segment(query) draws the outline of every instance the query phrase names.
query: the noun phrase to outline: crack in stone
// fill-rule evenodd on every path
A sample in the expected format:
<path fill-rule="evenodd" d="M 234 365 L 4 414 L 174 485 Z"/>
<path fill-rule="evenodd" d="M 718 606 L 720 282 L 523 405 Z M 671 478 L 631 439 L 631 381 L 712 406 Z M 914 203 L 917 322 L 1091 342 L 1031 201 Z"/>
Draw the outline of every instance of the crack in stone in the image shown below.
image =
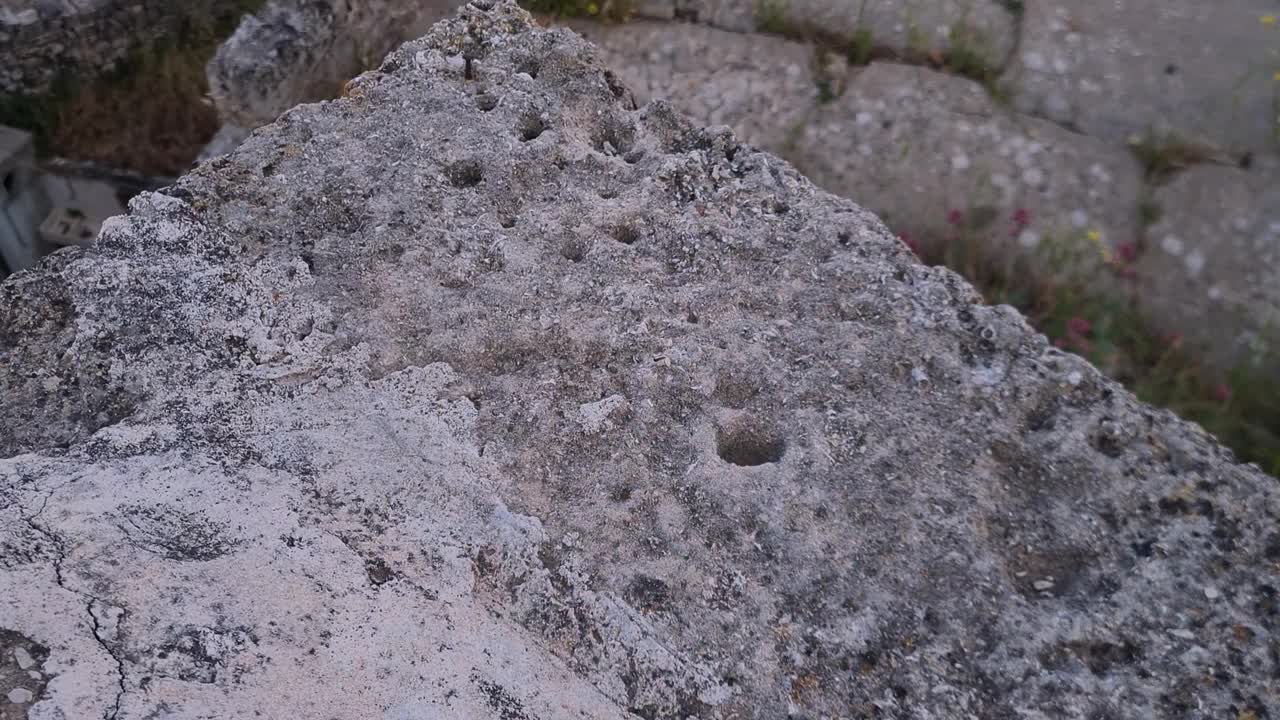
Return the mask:
<path fill-rule="evenodd" d="M 38 521 L 47 507 L 49 501 L 55 490 L 50 490 L 43 498 L 39 509 L 32 516 L 24 516 L 23 519 L 32 530 L 42 536 L 53 546 L 57 553 L 52 562 L 56 582 L 58 586 L 86 600 L 85 608 L 90 620 L 91 630 L 95 641 L 116 664 L 116 682 L 118 689 L 113 703 L 103 714 L 104 720 L 114 720 L 118 717 L 124 696 L 127 692 L 126 681 L 126 672 L 123 661 L 110 646 L 102 634 L 102 624 L 94 610 L 94 604 L 103 602 L 100 598 L 72 587 L 67 584 L 63 571 L 63 565 L 67 557 L 67 552 L 62 538 L 56 533 L 41 525 Z"/>

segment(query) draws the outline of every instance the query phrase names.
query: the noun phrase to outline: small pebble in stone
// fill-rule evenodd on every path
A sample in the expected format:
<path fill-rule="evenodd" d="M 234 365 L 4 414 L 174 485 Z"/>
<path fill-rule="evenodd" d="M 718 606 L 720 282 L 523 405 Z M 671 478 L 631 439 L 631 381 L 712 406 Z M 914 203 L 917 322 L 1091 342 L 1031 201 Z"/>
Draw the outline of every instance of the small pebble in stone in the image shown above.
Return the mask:
<path fill-rule="evenodd" d="M 1082 382 L 1083 378 L 1082 373 L 1078 371 L 1072 371 L 1067 377 L 1067 381 L 1070 385 L 1074 386 L 1078 386 Z"/>
<path fill-rule="evenodd" d="M 1032 583 L 1035 590 L 1042 591 L 1046 591 L 1054 587 L 1054 582 L 1047 580 L 1039 580 Z"/>
<path fill-rule="evenodd" d="M 1212 600 L 1216 599 L 1220 596 L 1220 592 L 1215 588 L 1211 586 L 1206 586 L 1203 592 L 1207 599 Z"/>
<path fill-rule="evenodd" d="M 17 664 L 20 669 L 27 670 L 35 664 L 34 658 L 27 652 L 25 648 L 20 647 L 16 647 L 13 651 L 14 658 Z"/>
<path fill-rule="evenodd" d="M 1184 629 L 1176 629 L 1168 631 L 1170 634 L 1176 637 L 1189 640 L 1194 639 L 1195 635 L 1191 631 Z"/>
<path fill-rule="evenodd" d="M 11 703 L 18 704 L 24 704 L 29 703 L 34 699 L 34 695 L 30 690 L 23 688 L 16 688 L 7 693 L 7 698 Z"/>
<path fill-rule="evenodd" d="M 1205 255 L 1197 248 L 1188 253 L 1184 261 L 1189 274 L 1195 276 L 1199 274 L 1205 265 Z"/>

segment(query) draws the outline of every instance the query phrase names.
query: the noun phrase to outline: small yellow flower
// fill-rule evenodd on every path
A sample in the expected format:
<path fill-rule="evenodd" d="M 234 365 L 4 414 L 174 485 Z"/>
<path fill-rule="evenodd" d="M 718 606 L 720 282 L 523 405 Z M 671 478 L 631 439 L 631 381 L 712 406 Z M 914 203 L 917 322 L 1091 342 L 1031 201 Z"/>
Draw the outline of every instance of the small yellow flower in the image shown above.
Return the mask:
<path fill-rule="evenodd" d="M 1112 253 L 1109 247 L 1104 246 L 1100 246 L 1100 254 L 1104 263 L 1111 263 L 1113 259 Z"/>
<path fill-rule="evenodd" d="M 1273 79 L 1278 82 L 1280 82 L 1280 70 L 1276 70 L 1273 75 Z"/>
<path fill-rule="evenodd" d="M 1277 17 L 1274 15 L 1263 15 L 1260 20 L 1263 25 L 1270 26 L 1277 24 Z"/>
<path fill-rule="evenodd" d="M 1097 243 L 1101 241 L 1102 235 L 1099 230 L 1094 229 L 1087 232 L 1087 238 L 1091 241 Z"/>
<path fill-rule="evenodd" d="M 588 14 L 593 16 L 599 13 L 599 8 L 597 4 L 593 2 L 588 4 L 587 8 Z"/>

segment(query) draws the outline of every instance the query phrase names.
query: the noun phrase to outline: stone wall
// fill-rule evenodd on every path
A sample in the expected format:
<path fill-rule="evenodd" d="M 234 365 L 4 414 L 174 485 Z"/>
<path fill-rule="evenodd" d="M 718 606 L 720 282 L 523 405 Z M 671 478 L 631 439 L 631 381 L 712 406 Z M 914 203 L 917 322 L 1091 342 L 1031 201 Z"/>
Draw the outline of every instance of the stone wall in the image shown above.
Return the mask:
<path fill-rule="evenodd" d="M 178 31 L 187 21 L 216 22 L 229 20 L 256 3 L 245 0 L 88 0 L 74 4 L 60 0 L 0 0 L 0 75 L 0 94 L 39 95 L 49 90 L 60 73 L 65 72 L 80 80 L 111 69 L 139 45 Z"/>

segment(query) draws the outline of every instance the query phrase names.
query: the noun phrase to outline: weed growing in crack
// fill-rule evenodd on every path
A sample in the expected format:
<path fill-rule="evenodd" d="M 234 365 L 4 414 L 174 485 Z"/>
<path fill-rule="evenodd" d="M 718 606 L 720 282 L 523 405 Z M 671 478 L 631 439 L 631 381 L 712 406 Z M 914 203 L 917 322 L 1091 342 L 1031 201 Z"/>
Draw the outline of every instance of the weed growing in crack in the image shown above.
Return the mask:
<path fill-rule="evenodd" d="M 1145 178 L 1148 183 L 1158 185 L 1167 182 L 1175 173 L 1192 165 L 1219 160 L 1219 155 L 1214 149 L 1202 144 L 1187 140 L 1173 133 L 1158 133 L 1150 131 L 1142 136 L 1133 136 L 1128 139 L 1129 148 L 1142 166 Z"/>
<path fill-rule="evenodd" d="M 561 17 L 578 17 L 591 18 L 613 22 L 627 22 L 634 16 L 636 9 L 634 0 L 519 0 L 519 4 L 530 12 L 546 14 Z"/>
<path fill-rule="evenodd" d="M 785 0 L 759 0 L 755 8 L 756 25 L 759 30 L 768 33 L 782 35 L 789 35 L 791 28 L 786 17 L 786 7 Z"/>
<path fill-rule="evenodd" d="M 1008 104 L 1009 94 L 999 83 L 1000 71 L 996 63 L 988 59 L 993 55 L 991 43 L 981 31 L 962 22 L 950 28 L 948 48 L 942 56 L 940 64 L 943 69 L 953 74 L 969 78 L 981 84 L 992 98 L 1002 104 Z"/>

